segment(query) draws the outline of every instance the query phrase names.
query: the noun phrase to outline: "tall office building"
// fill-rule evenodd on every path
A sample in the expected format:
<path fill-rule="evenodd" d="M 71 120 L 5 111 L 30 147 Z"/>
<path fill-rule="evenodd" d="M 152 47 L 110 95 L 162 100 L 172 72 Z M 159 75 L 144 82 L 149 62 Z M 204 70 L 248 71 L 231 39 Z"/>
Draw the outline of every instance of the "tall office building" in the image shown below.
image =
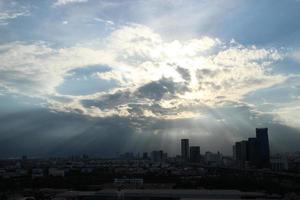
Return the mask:
<path fill-rule="evenodd" d="M 199 162 L 200 160 L 200 146 L 191 146 L 190 149 L 190 161 L 193 162 Z"/>
<path fill-rule="evenodd" d="M 235 150 L 236 156 L 235 154 L 236 160 L 236 162 L 239 167 L 245 167 L 245 163 L 248 159 L 248 141 L 239 141 L 241 142 L 236 142 L 235 145 Z"/>
<path fill-rule="evenodd" d="M 257 142 L 256 138 L 248 138 L 248 160 L 251 166 L 256 166 L 257 164 L 257 155 L 258 157 L 257 150 L 257 144 L 256 140 Z"/>
<path fill-rule="evenodd" d="M 248 141 L 244 141 L 236 142 L 234 146 L 233 147 L 233 158 L 235 159 L 237 166 L 242 167 L 247 167 L 252 166 L 250 167 L 265 168 L 269 168 L 270 166 L 270 152 L 268 134 L 268 128 L 256 128 L 256 138 L 248 138 Z"/>
<path fill-rule="evenodd" d="M 268 128 L 256 128 L 256 134 L 257 152 L 257 167 L 260 168 L 266 168 L 270 167 L 270 152 L 268 134 Z"/>
<path fill-rule="evenodd" d="M 189 140 L 187 139 L 181 139 L 181 156 L 182 160 L 187 161 L 189 158 Z"/>
<path fill-rule="evenodd" d="M 232 156 L 234 161 L 236 161 L 236 145 L 234 144 L 232 148 L 233 154 Z"/>

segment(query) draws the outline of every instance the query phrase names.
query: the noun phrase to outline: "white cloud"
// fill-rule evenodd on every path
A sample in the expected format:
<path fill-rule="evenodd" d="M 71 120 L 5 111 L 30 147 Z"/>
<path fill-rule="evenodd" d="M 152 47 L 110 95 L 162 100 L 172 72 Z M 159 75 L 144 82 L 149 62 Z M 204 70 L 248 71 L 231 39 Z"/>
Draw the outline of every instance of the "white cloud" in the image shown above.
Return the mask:
<path fill-rule="evenodd" d="M 57 1 L 53 4 L 56 6 L 61 6 L 72 3 L 83 3 L 89 1 L 87 0 L 55 0 Z"/>
<path fill-rule="evenodd" d="M 69 112 L 78 112 L 92 116 L 108 116 L 112 115 L 127 116 L 148 116 L 169 119 L 195 117 L 199 116 L 199 110 L 195 109 L 204 106 L 217 106 L 227 101 L 238 102 L 242 101 L 244 94 L 280 83 L 286 79 L 283 75 L 272 74 L 269 65 L 283 57 L 276 49 L 249 47 L 234 43 L 223 42 L 216 38 L 204 37 L 181 41 L 166 41 L 158 34 L 146 26 L 138 25 L 123 26 L 111 33 L 111 35 L 102 41 L 102 45 L 98 42 L 94 43 L 92 47 L 83 44 L 68 48 L 55 49 L 44 43 L 35 43 L 31 44 L 19 42 L 11 43 L 0 46 L 0 63 L 4 63 L 0 68 L 1 79 L 0 86 L 16 93 L 39 96 L 46 99 L 52 109 Z M 111 71 L 96 74 L 99 78 L 113 80 L 119 83 L 118 87 L 97 94 L 82 96 L 70 96 L 57 94 L 56 89 L 63 81 L 66 74 L 72 69 L 97 64 L 103 64 L 111 67 Z M 138 89 L 151 82 L 155 83 L 146 89 L 155 90 L 146 92 L 159 92 L 159 99 L 150 99 L 151 95 L 145 96 Z M 84 100 L 96 101 L 95 105 L 87 106 L 80 102 Z M 97 106 L 97 101 L 104 101 L 105 108 Z M 62 103 L 56 97 L 69 99 Z M 114 103 L 109 97 L 118 99 Z M 189 78 L 182 77 L 185 73 Z M 118 95 L 125 92 L 127 95 Z M 179 73 L 178 68 L 184 73 Z M 168 81 L 158 81 L 163 79 Z M 158 85 L 162 83 L 167 85 Z"/>
<path fill-rule="evenodd" d="M 122 70 L 117 69 L 110 72 L 100 74 L 101 77 L 115 79 L 132 87 L 156 80 L 162 77 L 168 77 L 180 82 L 182 80 L 176 69 L 179 66 L 187 70 L 191 76 L 191 81 L 188 86 L 190 91 L 179 97 L 183 98 L 206 102 L 216 102 L 215 97 L 222 96 L 229 100 L 237 100 L 247 93 L 260 88 L 269 87 L 284 80 L 284 76 L 269 74 L 266 67 L 277 60 L 281 59 L 281 54 L 274 49 L 257 49 L 254 47 L 245 47 L 241 45 L 229 46 L 224 48 L 224 44 L 217 39 L 206 37 L 184 41 L 185 42 L 175 41 L 167 42 L 163 41 L 161 37 L 150 29 L 143 26 L 136 26 L 132 27 L 125 27 L 114 32 L 110 38 L 114 53 L 119 61 L 125 64 Z M 198 74 L 205 71 L 210 72 L 207 74 Z"/>
<path fill-rule="evenodd" d="M 275 117 L 274 116 L 275 121 L 289 126 L 292 127 L 300 129 L 300 120 L 299 116 L 300 108 L 300 101 L 298 100 L 296 101 L 294 101 L 286 103 L 280 105 L 276 105 L 279 106 L 272 112 Z"/>
<path fill-rule="evenodd" d="M 83 66 L 110 62 L 109 61 L 111 57 L 101 50 L 95 50 L 90 48 L 78 47 L 55 49 L 50 48 L 46 43 L 34 43 L 32 44 L 20 42 L 15 42 L 2 45 L 0 45 L 1 54 L 0 55 L 0 62 L 3 63 L 0 68 L 1 80 L 0 82 L 2 87 L 9 88 L 12 92 L 21 93 L 29 95 L 43 96 L 54 95 L 56 92 L 55 88 L 63 81 L 63 78 L 69 70 Z"/>

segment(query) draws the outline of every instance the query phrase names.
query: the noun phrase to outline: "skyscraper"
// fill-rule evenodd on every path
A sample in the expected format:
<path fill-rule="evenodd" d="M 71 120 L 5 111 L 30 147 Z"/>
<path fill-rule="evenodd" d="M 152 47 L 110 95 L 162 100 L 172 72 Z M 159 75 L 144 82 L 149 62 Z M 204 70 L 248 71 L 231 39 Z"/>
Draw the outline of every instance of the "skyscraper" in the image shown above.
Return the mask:
<path fill-rule="evenodd" d="M 239 141 L 241 142 L 236 142 L 235 144 L 236 162 L 239 167 L 245 167 L 245 163 L 248 159 L 248 141 Z"/>
<path fill-rule="evenodd" d="M 181 139 L 181 154 L 182 160 L 187 161 L 189 158 L 189 140 L 187 139 Z"/>
<path fill-rule="evenodd" d="M 200 160 L 200 146 L 191 146 L 190 149 L 190 161 L 193 162 L 199 162 Z"/>
<path fill-rule="evenodd" d="M 268 128 L 256 128 L 256 134 L 257 152 L 257 167 L 262 168 L 266 168 L 270 167 L 270 152 L 269 145 L 268 132 Z"/>
<path fill-rule="evenodd" d="M 256 138 L 248 138 L 248 160 L 251 166 L 256 166 L 257 164 L 257 155 L 258 157 L 257 150 L 257 142 Z"/>
<path fill-rule="evenodd" d="M 233 156 L 232 154 L 233 157 L 233 159 L 235 162 L 237 158 L 236 157 L 236 145 L 234 144 L 232 148 L 233 152 Z"/>
<path fill-rule="evenodd" d="M 233 147 L 233 154 L 234 152 L 233 158 L 235 159 L 237 166 L 242 167 L 250 167 L 265 168 L 269 168 L 270 166 L 270 153 L 268 135 L 268 128 L 256 128 L 256 138 L 248 138 L 248 141 L 244 141 L 236 142 L 234 146 Z"/>

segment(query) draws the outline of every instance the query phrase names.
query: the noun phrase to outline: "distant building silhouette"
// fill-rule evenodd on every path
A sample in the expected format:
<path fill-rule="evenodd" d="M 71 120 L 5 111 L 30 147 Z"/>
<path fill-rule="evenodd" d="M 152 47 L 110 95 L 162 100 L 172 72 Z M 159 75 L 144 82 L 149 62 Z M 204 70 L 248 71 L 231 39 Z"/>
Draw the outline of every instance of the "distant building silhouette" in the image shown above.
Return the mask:
<path fill-rule="evenodd" d="M 268 132 L 268 128 L 256 128 L 256 138 L 248 138 L 248 140 L 240 141 L 235 143 L 233 147 L 233 157 L 236 162 L 237 166 L 242 167 L 250 167 L 265 168 L 269 168 L 270 166 L 270 152 L 269 147 Z"/>
<path fill-rule="evenodd" d="M 258 154 L 257 149 L 257 139 L 255 138 L 248 138 L 248 160 L 250 165 L 252 166 L 256 166 L 257 164 L 257 158 Z"/>
<path fill-rule="evenodd" d="M 236 144 L 234 144 L 232 148 L 233 154 L 232 156 L 233 160 L 237 160 L 236 155 Z"/>
<path fill-rule="evenodd" d="M 181 154 L 182 160 L 186 161 L 189 160 L 189 139 L 181 139 Z"/>
<path fill-rule="evenodd" d="M 257 150 L 257 156 L 258 154 L 257 161 L 257 167 L 262 168 L 266 168 L 270 167 L 270 152 L 269 145 L 268 132 L 268 128 L 256 128 L 256 132 Z"/>
<path fill-rule="evenodd" d="M 165 153 L 161 150 L 157 151 L 152 151 L 151 154 L 151 160 L 154 162 L 162 162 L 167 160 L 167 153 Z"/>
<path fill-rule="evenodd" d="M 190 149 L 190 161 L 193 162 L 200 162 L 200 146 L 191 146 Z"/>
<path fill-rule="evenodd" d="M 237 165 L 240 167 L 245 167 L 245 164 L 248 159 L 248 141 L 239 141 L 241 142 L 236 142 L 235 145 L 235 149 Z"/>

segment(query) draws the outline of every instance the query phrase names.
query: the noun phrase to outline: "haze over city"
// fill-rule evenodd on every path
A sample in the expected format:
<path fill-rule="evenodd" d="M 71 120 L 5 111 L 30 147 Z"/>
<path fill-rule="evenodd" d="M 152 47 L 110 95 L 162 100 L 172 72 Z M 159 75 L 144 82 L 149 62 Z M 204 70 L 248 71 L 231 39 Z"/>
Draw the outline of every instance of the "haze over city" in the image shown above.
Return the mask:
<path fill-rule="evenodd" d="M 225 155 L 232 155 L 232 145 L 253 136 L 256 128 L 267 127 L 271 154 L 299 151 L 300 131 L 300 0 L 256 0 L 252 1 L 234 0 L 166 0 L 162 1 L 120 0 L 0 0 L 0 158 L 18 157 L 24 155 L 35 157 L 80 155 L 84 154 L 102 157 L 110 157 L 127 152 L 142 152 L 162 149 L 172 156 L 180 154 L 180 139 L 189 138 L 190 142 L 201 147 L 201 153 L 206 151 L 221 152 Z"/>

